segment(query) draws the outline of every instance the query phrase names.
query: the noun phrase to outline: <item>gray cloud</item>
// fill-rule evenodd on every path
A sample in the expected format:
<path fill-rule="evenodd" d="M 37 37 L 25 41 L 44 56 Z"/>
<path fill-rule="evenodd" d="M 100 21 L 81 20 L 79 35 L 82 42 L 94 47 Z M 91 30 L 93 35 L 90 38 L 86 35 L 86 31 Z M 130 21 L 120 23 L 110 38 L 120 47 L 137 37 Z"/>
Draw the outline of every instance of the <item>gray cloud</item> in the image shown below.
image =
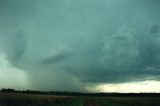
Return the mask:
<path fill-rule="evenodd" d="M 59 89 L 66 88 L 72 90 L 78 89 L 85 90 L 85 87 L 80 87 L 81 85 L 85 86 L 89 83 L 115 83 L 139 80 L 145 80 L 148 78 L 154 78 L 155 80 L 159 80 L 160 70 L 159 72 L 160 54 L 160 33 L 159 29 L 160 17 L 158 10 L 160 3 L 155 0 L 140 1 L 138 0 L 133 1 L 125 0 L 104 0 L 100 1 L 96 0 L 91 1 L 81 0 L 64 0 L 60 1 L 58 0 L 54 1 L 50 0 L 42 1 L 43 0 L 35 1 L 14 0 L 14 2 L 9 0 L 0 0 L 0 12 L 4 16 L 0 18 L 1 26 L 0 41 L 4 43 L 0 47 L 1 51 L 5 53 L 10 64 L 17 68 L 25 70 L 29 75 L 32 84 L 35 88 L 46 89 L 44 85 L 50 89 Z M 68 79 L 64 81 L 63 78 Z M 60 84 L 64 82 L 66 84 Z"/>
<path fill-rule="evenodd" d="M 151 33 L 153 34 L 158 33 L 160 32 L 160 25 L 156 25 L 158 24 L 154 25 L 151 29 Z"/>

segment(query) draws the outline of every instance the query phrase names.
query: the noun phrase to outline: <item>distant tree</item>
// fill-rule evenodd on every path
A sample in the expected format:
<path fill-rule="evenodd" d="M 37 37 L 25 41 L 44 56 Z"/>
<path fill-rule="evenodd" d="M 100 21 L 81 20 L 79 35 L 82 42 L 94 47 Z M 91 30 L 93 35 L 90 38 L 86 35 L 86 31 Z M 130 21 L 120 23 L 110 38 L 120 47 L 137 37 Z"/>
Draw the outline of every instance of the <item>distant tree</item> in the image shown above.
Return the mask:
<path fill-rule="evenodd" d="M 2 88 L 1 92 L 16 92 L 16 90 L 14 89 L 9 88 L 5 89 L 7 88 Z"/>

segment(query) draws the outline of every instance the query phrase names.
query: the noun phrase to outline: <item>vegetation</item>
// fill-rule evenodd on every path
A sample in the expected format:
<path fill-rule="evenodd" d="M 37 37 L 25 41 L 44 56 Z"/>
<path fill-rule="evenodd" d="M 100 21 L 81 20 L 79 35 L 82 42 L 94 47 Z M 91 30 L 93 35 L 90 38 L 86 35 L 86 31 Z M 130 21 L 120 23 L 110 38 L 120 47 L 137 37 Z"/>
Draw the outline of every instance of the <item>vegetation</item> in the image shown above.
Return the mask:
<path fill-rule="evenodd" d="M 64 92 L 49 92 L 31 91 L 30 90 L 24 91 L 17 91 L 13 89 L 2 89 L 0 93 L 0 106 L 160 106 L 160 94 L 156 93 L 158 94 L 150 93 L 152 94 L 123 94 L 115 93 L 107 94 L 97 93 L 93 94 L 85 93 Z"/>

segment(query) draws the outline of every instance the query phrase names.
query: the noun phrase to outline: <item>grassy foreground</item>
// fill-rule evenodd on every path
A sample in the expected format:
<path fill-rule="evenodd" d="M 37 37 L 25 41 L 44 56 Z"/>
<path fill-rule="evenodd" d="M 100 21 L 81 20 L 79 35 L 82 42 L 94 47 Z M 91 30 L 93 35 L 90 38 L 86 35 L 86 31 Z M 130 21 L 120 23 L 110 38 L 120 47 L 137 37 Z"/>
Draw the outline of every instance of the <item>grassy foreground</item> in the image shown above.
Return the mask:
<path fill-rule="evenodd" d="M 108 97 L 84 96 L 60 96 L 52 95 L 36 94 L 32 94 L 14 93 L 0 93 L 0 106 L 160 106 L 160 97 L 154 97 L 150 96 L 146 97 L 133 96 L 135 97 L 130 96 L 126 97 Z"/>

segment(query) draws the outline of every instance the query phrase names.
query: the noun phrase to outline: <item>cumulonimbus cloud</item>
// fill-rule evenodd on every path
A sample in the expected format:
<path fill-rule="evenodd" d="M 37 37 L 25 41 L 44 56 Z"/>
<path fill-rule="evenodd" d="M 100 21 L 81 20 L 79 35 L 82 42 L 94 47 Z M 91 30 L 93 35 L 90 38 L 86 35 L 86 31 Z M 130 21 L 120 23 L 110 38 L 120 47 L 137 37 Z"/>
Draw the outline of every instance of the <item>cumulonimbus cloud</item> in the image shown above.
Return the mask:
<path fill-rule="evenodd" d="M 159 81 L 160 70 L 159 72 L 160 48 L 159 46 L 160 42 L 160 29 L 159 25 L 160 21 L 157 17 L 160 17 L 157 13 L 157 9 L 160 4 L 155 1 L 149 0 L 146 2 L 135 0 L 136 1 L 123 0 L 117 1 L 113 0 L 100 1 L 96 0 L 90 1 L 71 0 L 55 1 L 50 0 L 42 1 L 42 0 L 33 2 L 29 1 L 27 2 L 27 6 L 23 7 L 26 3 L 23 1 L 18 0 L 13 4 L 9 1 L 0 0 L 4 3 L 4 7 L 0 7 L 0 8 L 5 10 L 0 12 L 4 15 L 0 20 L 3 24 L 1 25 L 2 29 L 0 38 L 3 43 L 1 46 L 1 51 L 5 53 L 9 62 L 13 66 L 24 70 L 29 73 L 36 82 L 40 81 L 45 71 L 51 80 L 59 79 L 64 77 L 71 77 L 68 82 L 72 80 L 74 84 L 79 82 L 88 83 L 113 83 L 137 80 L 144 80 L 147 78 L 153 78 Z M 32 75 L 37 75 L 34 73 L 41 73 L 37 79 Z M 33 12 L 29 9 L 31 4 Z M 152 1 L 152 5 L 148 3 Z M 73 84 L 70 86 L 78 86 Z M 46 80 L 51 83 L 52 81 Z M 58 86 L 55 80 L 56 86 Z M 38 87 L 41 84 L 37 84 Z M 61 73 L 62 75 L 56 74 Z M 10 14 L 12 12 L 15 14 Z M 53 79 L 51 74 L 53 74 Z"/>

